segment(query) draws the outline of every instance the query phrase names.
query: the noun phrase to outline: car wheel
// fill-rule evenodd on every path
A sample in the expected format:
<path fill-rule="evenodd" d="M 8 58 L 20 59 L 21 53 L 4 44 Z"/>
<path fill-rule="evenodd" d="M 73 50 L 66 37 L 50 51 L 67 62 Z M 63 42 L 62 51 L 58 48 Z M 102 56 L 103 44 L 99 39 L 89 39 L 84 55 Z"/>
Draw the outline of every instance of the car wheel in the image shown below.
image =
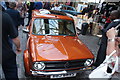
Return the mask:
<path fill-rule="evenodd" d="M 28 75 L 25 71 L 24 75 L 25 73 L 25 77 L 29 77 L 31 75 Z"/>

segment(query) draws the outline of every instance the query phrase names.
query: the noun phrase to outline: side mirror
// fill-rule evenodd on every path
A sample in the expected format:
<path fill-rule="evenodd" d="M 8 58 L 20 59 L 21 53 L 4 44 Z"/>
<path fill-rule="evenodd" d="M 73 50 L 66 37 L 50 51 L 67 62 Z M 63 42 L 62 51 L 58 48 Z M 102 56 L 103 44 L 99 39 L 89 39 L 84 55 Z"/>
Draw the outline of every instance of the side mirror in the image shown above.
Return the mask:
<path fill-rule="evenodd" d="M 23 30 L 24 33 L 29 33 L 29 30 L 25 28 Z"/>

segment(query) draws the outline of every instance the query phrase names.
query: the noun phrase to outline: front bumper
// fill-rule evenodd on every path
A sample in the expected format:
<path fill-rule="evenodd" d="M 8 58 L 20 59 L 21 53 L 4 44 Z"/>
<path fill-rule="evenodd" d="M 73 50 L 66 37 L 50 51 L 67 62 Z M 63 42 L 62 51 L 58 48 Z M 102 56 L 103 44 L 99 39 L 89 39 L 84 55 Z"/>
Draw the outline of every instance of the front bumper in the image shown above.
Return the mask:
<path fill-rule="evenodd" d="M 76 70 L 71 70 L 65 71 L 67 70 L 59 71 L 52 71 L 48 72 L 42 71 L 34 71 L 30 70 L 33 77 L 34 76 L 41 77 L 45 77 L 49 78 L 51 75 L 55 75 L 66 74 L 79 73 L 83 71 L 90 70 L 94 69 L 91 67 L 85 67 L 87 68 L 83 68 Z"/>

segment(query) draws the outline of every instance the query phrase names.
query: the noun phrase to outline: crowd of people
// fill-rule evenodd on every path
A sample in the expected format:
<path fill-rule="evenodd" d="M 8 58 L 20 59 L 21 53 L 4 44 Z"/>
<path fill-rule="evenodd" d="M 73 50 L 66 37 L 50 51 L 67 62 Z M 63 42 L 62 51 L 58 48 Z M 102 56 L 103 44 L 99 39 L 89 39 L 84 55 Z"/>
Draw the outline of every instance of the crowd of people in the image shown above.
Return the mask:
<path fill-rule="evenodd" d="M 99 8 L 90 9 L 86 7 L 83 10 L 83 15 L 87 14 L 88 15 L 88 19 L 92 17 L 93 21 L 89 24 L 91 24 L 94 22 L 95 22 L 94 24 L 97 24 L 96 28 L 97 27 L 99 29 L 100 29 L 102 35 L 101 40 L 100 46 L 98 50 L 96 59 L 94 65 L 96 67 L 100 66 L 106 58 L 106 56 L 110 55 L 114 50 L 117 50 L 116 55 L 116 56 L 120 56 L 120 26 L 119 26 L 118 26 L 120 23 L 120 10 L 114 5 L 111 6 L 111 4 L 109 7 L 108 3 L 103 2 L 102 6 L 103 7 Z M 109 67 L 108 72 L 111 72 L 111 70 Z M 116 32 L 114 31 L 118 30 L 117 34 L 116 36 Z M 98 24 L 103 24 L 103 26 L 102 26 Z M 115 71 L 118 72 L 119 72 L 119 70 Z M 116 28 L 117 26 L 119 27 L 117 28 Z M 120 67 L 120 62 L 119 65 Z"/>
<path fill-rule="evenodd" d="M 104 6 L 104 8 L 102 6 L 101 12 L 99 8 L 89 9 L 89 7 L 85 7 L 83 10 L 83 14 L 81 15 L 86 16 L 86 15 L 88 16 L 87 19 L 92 18 L 93 20 L 89 23 L 90 25 L 90 33 L 92 34 L 93 29 L 91 29 L 97 27 L 101 32 L 102 35 L 99 50 L 98 48 L 97 54 L 96 61 L 95 59 L 94 66 L 97 67 L 101 65 L 106 58 L 106 56 L 110 55 L 114 50 L 117 50 L 116 55 L 116 56 L 120 56 L 120 26 L 117 25 L 119 25 L 120 23 L 120 10 L 116 9 L 118 8 L 113 8 L 109 7 L 111 8 L 109 11 L 106 9 L 105 8 L 108 8 Z M 117 36 L 115 31 L 117 26 L 118 26 L 118 29 L 117 27 L 118 32 L 116 33 L 118 33 Z M 108 72 L 111 72 L 111 70 L 112 69 L 108 68 Z M 103 24 L 103 26 L 102 26 L 98 24 Z M 120 72 L 120 70 L 115 71 L 118 72 Z M 94 24 L 93 23 L 98 25 L 96 26 L 97 25 L 92 25 Z M 120 62 L 119 65 L 120 67 Z M 105 4 L 104 2 L 103 4 Z"/>
<path fill-rule="evenodd" d="M 9 78 L 14 78 L 17 80 L 18 80 L 17 71 L 16 59 L 16 55 L 12 48 L 13 42 L 16 46 L 16 50 L 18 54 L 19 53 L 21 52 L 20 44 L 20 41 L 18 37 L 18 29 L 20 25 L 24 26 L 24 18 L 26 18 L 27 11 L 29 13 L 28 16 L 28 22 L 26 26 L 28 26 L 32 16 L 32 10 L 37 9 L 41 9 L 56 10 L 60 11 L 60 7 L 58 4 L 47 2 L 41 3 L 43 2 L 33 2 L 25 1 L 27 2 L 22 3 L 24 2 L 17 3 L 19 2 L 6 2 L 2 3 L 2 9 L 0 12 L 1 15 L 2 13 L 2 17 L 0 16 L 2 19 L 2 65 L 6 80 L 12 80 Z M 88 13 L 88 18 L 92 17 L 96 21 L 101 23 L 103 21 L 103 23 L 105 23 L 104 27 L 101 27 L 102 34 L 102 38 L 99 50 L 98 51 L 96 62 L 95 61 L 94 66 L 98 67 L 104 60 L 107 54 L 108 56 L 112 51 L 116 49 L 117 51 L 117 56 L 120 56 L 120 27 L 118 27 L 118 33 L 116 38 L 116 36 L 115 27 L 120 24 L 120 11 L 118 10 L 112 10 L 112 12 L 110 13 L 103 12 L 103 8 L 102 10 L 101 8 L 102 12 L 100 12 L 99 8 L 96 8 L 94 13 L 92 8 L 84 8 L 82 14 L 85 15 L 85 13 Z M 106 20 L 104 22 L 102 19 L 105 17 Z M 101 16 L 96 16 L 99 15 Z M 97 19 L 99 20 L 96 20 Z"/>
<path fill-rule="evenodd" d="M 8 14 L 15 13 L 10 11 L 12 10 L 9 9 L 13 9 L 16 10 L 18 14 L 18 18 L 16 18 L 20 20 L 15 20 L 13 21 L 18 21 L 17 24 L 18 25 L 22 25 L 23 27 L 24 23 L 24 19 L 26 16 L 28 12 L 28 24 L 25 26 L 28 26 L 31 18 L 32 12 L 32 10 L 46 9 L 51 10 L 56 10 L 60 11 L 61 6 L 59 5 L 57 4 L 59 3 L 52 2 L 34 2 L 26 1 L 22 2 L 23 1 L 19 2 L 2 2 L 0 3 L 3 7 L 5 10 L 5 11 L 10 12 L 12 12 Z M 63 2 L 60 3 L 61 5 L 62 3 Z"/>
<path fill-rule="evenodd" d="M 113 28 L 115 29 L 118 24 L 119 26 L 120 22 L 120 11 L 118 6 L 118 8 L 114 5 L 109 5 L 108 3 L 104 2 L 103 1 L 102 6 L 101 8 L 96 8 L 93 6 L 89 6 L 84 8 L 82 14 L 84 16 L 88 15 L 87 16 L 87 19 L 92 18 L 92 21 L 88 24 L 90 24 L 90 33 L 92 34 L 93 29 L 91 28 L 95 28 L 95 27 L 99 29 L 102 35 L 99 49 L 98 49 L 96 61 L 95 60 L 94 66 L 97 67 L 101 64 L 102 64 L 106 57 L 106 53 L 108 55 L 113 52 L 112 48 L 116 49 L 115 48 L 115 44 L 113 45 L 111 47 L 111 43 L 114 43 L 112 42 L 110 42 L 109 38 L 111 37 L 109 36 L 114 36 L 113 40 L 114 39 L 116 39 L 115 36 L 115 30 L 111 29 L 113 30 L 110 29 Z M 118 32 L 118 36 L 117 34 L 118 38 L 117 37 L 118 44 L 116 45 L 120 45 L 119 40 L 120 34 L 120 27 L 116 28 L 119 30 Z M 120 53 L 119 49 L 118 52 L 116 53 Z M 92 24 L 94 23 L 95 25 Z M 102 27 L 101 25 L 102 23 Z M 114 31 L 114 35 L 113 33 Z M 115 41 L 113 42 L 115 43 Z M 116 48 L 118 49 L 120 48 Z M 117 54 L 119 55 L 120 55 L 120 54 Z"/>

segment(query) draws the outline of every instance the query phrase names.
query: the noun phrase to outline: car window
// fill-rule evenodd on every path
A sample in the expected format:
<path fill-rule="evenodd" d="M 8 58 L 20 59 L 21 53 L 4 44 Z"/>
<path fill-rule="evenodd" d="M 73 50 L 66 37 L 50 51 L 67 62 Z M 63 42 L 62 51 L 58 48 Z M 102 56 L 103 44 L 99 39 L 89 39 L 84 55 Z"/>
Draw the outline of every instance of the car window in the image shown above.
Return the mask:
<path fill-rule="evenodd" d="M 75 8 L 68 6 L 62 6 L 61 10 L 62 9 L 63 10 L 67 10 L 76 11 Z"/>
<path fill-rule="evenodd" d="M 58 19 L 35 19 L 33 23 L 33 28 L 32 32 L 33 34 L 42 35 L 75 35 L 75 31 L 73 21 Z"/>
<path fill-rule="evenodd" d="M 63 6 L 62 7 L 61 9 L 63 10 L 67 10 L 67 7 Z"/>
<path fill-rule="evenodd" d="M 71 10 L 73 11 L 75 10 L 71 7 L 67 7 L 67 10 Z"/>

